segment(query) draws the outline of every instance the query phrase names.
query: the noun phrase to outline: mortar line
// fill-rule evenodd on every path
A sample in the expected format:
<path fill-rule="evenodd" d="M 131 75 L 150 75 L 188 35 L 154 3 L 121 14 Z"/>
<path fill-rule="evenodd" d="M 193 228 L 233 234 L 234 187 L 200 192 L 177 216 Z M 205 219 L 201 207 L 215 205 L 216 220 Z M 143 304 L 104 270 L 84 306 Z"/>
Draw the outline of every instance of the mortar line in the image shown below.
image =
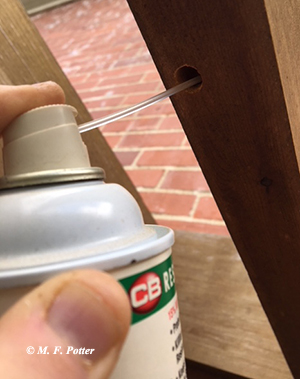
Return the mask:
<path fill-rule="evenodd" d="M 163 146 L 157 147 L 159 146 L 155 146 L 153 147 L 143 147 L 144 151 L 175 151 L 173 150 L 180 151 L 190 151 L 190 149 L 189 147 L 171 146 Z M 114 149 L 114 151 L 119 152 L 129 152 L 138 151 L 142 148 L 140 147 L 121 147 L 123 148 Z"/>
<path fill-rule="evenodd" d="M 190 217 L 194 218 L 195 213 L 197 208 L 198 207 L 201 196 L 200 197 L 197 193 L 197 196 L 195 200 L 194 204 L 190 212 Z"/>
<path fill-rule="evenodd" d="M 107 132 L 105 131 L 102 133 L 108 136 L 125 135 L 134 135 L 132 136 L 139 135 L 143 135 L 147 134 L 151 135 L 160 134 L 167 134 L 182 133 L 182 129 L 155 129 L 153 130 L 152 128 L 148 130 L 134 130 L 115 132 Z M 184 135 L 184 139 L 183 143 L 185 141 L 185 137 Z M 183 146 L 180 147 L 188 147 L 183 145 Z"/>
<path fill-rule="evenodd" d="M 186 195 L 204 197 L 208 197 L 209 192 L 193 190 L 183 190 L 173 189 L 155 188 L 151 188 L 139 186 L 137 188 L 140 193 L 156 193 L 167 194 Z"/>
<path fill-rule="evenodd" d="M 165 179 L 168 174 L 169 171 L 168 170 L 164 170 L 164 172 L 157 185 L 155 188 L 156 191 L 159 191 L 161 188 L 161 186 Z"/>
<path fill-rule="evenodd" d="M 143 149 L 140 149 L 140 150 L 134 160 L 130 166 L 134 168 L 137 167 L 137 163 L 144 152 Z M 126 168 L 125 169 L 126 171 Z"/>
<path fill-rule="evenodd" d="M 183 222 L 200 223 L 210 225 L 221 226 L 225 226 L 225 222 L 220 220 L 213 220 L 196 218 L 192 218 L 188 216 L 177 216 L 164 214 L 160 214 L 152 213 L 153 217 L 157 220 L 176 221 Z"/>
<path fill-rule="evenodd" d="M 140 165 L 133 168 L 133 169 L 138 170 L 161 170 L 178 171 L 186 171 L 193 172 L 198 173 L 196 172 L 201 172 L 201 170 L 199 167 L 195 166 L 184 166 L 180 167 L 176 166 L 152 166 L 144 165 L 146 166 L 140 166 Z M 128 170 L 132 169 L 130 165 L 124 165 L 125 169 Z"/>

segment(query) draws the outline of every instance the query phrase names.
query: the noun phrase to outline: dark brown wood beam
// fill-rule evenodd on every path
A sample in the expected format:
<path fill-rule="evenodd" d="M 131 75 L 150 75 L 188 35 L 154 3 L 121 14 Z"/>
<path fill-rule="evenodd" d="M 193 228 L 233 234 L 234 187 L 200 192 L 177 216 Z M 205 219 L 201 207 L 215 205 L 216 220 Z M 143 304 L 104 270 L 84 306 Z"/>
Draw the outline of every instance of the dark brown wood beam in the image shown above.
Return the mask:
<path fill-rule="evenodd" d="M 218 205 L 278 339 L 294 376 L 300 379 L 300 180 L 296 152 L 298 148 L 297 129 L 299 125 L 299 65 L 297 58 L 299 54 L 299 2 L 254 0 L 250 1 L 208 0 L 127 0 L 130 6 L 166 87 L 172 87 L 178 79 L 177 70 L 186 65 L 193 67 L 201 74 L 203 82 L 202 89 L 177 94 L 173 99 L 174 106 Z M 297 51 L 289 50 L 287 46 L 294 47 Z M 183 77 L 190 73 L 182 71 Z M 288 51 L 287 58 L 283 51 Z"/>

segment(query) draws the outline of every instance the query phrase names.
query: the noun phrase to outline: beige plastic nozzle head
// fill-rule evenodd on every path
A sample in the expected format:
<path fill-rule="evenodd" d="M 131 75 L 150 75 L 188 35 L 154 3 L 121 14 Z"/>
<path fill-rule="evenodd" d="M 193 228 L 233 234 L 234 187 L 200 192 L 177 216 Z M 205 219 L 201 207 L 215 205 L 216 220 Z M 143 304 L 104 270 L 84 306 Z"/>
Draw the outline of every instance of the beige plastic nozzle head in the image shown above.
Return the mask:
<path fill-rule="evenodd" d="M 91 168 L 87 150 L 81 139 L 75 117 L 77 113 L 76 109 L 68 105 L 52 105 L 38 108 L 25 113 L 14 120 L 5 130 L 3 134 L 3 139 L 4 143 L 3 150 L 4 172 L 5 176 L 2 180 L 2 187 L 4 181 L 8 187 L 16 186 L 17 181 L 21 185 L 27 185 L 74 180 L 79 180 L 78 175 L 86 174 L 82 179 L 90 179 L 85 176 L 88 175 L 98 173 L 98 179 L 100 170 L 103 178 L 103 171 L 98 168 Z"/>

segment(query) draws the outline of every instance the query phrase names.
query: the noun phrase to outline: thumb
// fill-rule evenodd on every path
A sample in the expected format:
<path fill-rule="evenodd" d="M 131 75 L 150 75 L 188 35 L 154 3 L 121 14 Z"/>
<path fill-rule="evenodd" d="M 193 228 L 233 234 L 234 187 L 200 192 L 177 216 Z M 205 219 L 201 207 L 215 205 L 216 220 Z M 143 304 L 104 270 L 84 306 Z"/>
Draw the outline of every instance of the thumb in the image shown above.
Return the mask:
<path fill-rule="evenodd" d="M 101 272 L 90 270 L 84 270 L 66 273 L 50 280 L 35 289 L 23 298 L 6 313 L 0 321 L 0 377 L 31 379 L 39 378 L 48 379 L 52 378 L 61 379 L 70 378 L 77 379 L 96 378 L 101 379 L 108 378 L 115 365 L 129 327 L 130 317 L 130 309 L 127 297 L 121 286 L 109 275 Z"/>
<path fill-rule="evenodd" d="M 65 99 L 64 93 L 61 87 L 52 81 L 48 82 L 39 83 L 32 85 L 24 85 L 12 86 L 0 85 L 0 107 L 1 111 L 0 126 L 0 134 L 6 126 L 10 124 L 17 116 L 34 108 L 46 105 L 64 103 Z"/>

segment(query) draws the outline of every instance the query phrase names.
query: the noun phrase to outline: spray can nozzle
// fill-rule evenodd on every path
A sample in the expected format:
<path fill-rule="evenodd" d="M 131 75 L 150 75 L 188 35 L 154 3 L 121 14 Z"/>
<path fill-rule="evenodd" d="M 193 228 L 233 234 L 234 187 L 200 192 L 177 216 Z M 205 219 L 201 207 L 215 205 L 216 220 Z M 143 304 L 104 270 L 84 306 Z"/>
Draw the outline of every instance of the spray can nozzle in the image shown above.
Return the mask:
<path fill-rule="evenodd" d="M 79 134 L 102 126 L 132 114 L 184 90 L 201 83 L 201 76 L 196 76 L 153 97 L 122 111 L 97 120 L 91 121 L 78 126 L 75 120 L 77 113 L 76 109 L 68 105 L 53 105 L 37 108 L 25 113 L 12 122 L 9 128 L 4 131 L 3 136 L 4 143 L 3 152 L 4 170 L 5 176 L 0 179 L 0 188 L 11 188 L 32 185 L 94 179 L 104 180 L 104 170 L 90 166 L 87 150 Z"/>
<path fill-rule="evenodd" d="M 80 136 L 75 118 L 77 113 L 76 109 L 68 105 L 52 105 L 36 108 L 23 114 L 14 120 L 9 127 L 4 130 L 3 137 L 4 146 L 3 147 L 4 177 L 0 179 L 0 188 L 8 188 L 49 183 L 54 183 L 79 180 L 98 179 L 104 179 L 104 171 L 99 168 L 95 168 L 91 167 L 87 150 Z"/>

